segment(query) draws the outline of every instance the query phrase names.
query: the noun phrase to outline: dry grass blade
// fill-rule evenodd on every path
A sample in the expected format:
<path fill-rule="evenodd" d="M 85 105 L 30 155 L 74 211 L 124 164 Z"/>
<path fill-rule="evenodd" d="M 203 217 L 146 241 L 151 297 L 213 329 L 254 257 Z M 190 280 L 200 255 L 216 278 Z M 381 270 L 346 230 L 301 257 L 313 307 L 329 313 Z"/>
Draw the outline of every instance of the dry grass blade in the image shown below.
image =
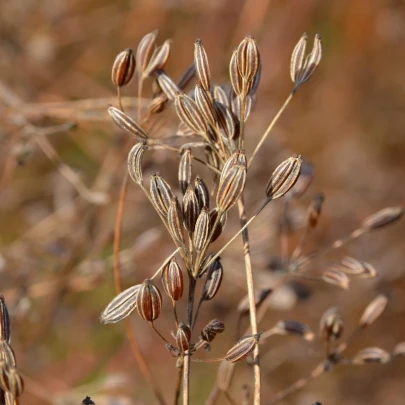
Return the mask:
<path fill-rule="evenodd" d="M 197 75 L 200 82 L 205 91 L 210 92 L 211 86 L 211 77 L 209 67 L 208 58 L 202 42 L 199 38 L 195 42 L 194 58 L 194 62 L 196 69 Z"/>
<path fill-rule="evenodd" d="M 388 301 L 387 297 L 384 295 L 380 295 L 370 302 L 370 303 L 366 308 L 361 317 L 359 323 L 362 328 L 366 327 L 370 325 L 375 322 L 378 317 L 382 314 L 385 309 L 387 305 Z"/>

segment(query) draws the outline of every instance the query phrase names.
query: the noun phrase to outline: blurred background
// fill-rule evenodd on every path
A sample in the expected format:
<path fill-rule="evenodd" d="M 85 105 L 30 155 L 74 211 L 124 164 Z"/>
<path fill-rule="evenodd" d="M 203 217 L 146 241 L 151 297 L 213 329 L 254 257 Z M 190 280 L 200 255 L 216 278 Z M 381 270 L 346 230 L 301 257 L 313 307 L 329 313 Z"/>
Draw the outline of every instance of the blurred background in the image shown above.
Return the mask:
<path fill-rule="evenodd" d="M 317 32 L 323 39 L 324 57 L 313 78 L 301 87 L 248 172 L 247 207 L 251 214 L 261 202 L 267 180 L 275 167 L 293 152 L 314 164 L 315 179 L 303 198 L 291 202 L 288 217 L 288 239 L 290 253 L 301 236 L 307 206 L 318 191 L 326 195 L 320 224 L 308 241 L 306 252 L 324 246 L 354 230 L 363 218 L 387 206 L 404 205 L 405 107 L 405 5 L 403 1 L 239 0 L 118 0 L 113 2 L 101 0 L 18 0 L 0 3 L 0 291 L 4 295 L 12 316 L 12 345 L 26 386 L 21 404 L 79 404 L 87 394 L 98 404 L 157 404 L 150 386 L 145 383 L 133 356 L 122 324 L 101 326 L 99 315 L 115 294 L 112 266 L 112 241 L 120 185 L 126 168 L 127 138 L 112 123 L 106 113 L 107 104 L 117 104 L 110 76 L 114 57 L 125 48 L 135 48 L 144 34 L 159 28 L 159 43 L 170 37 L 174 41 L 166 71 L 176 80 L 193 59 L 194 40 L 201 37 L 209 57 L 211 72 L 216 83 L 227 83 L 230 54 L 247 33 L 253 34 L 260 46 L 263 70 L 256 106 L 247 123 L 246 149 L 249 154 L 292 89 L 289 68 L 291 52 L 304 31 L 311 40 Z M 388 294 L 389 304 L 381 319 L 354 339 L 346 354 L 350 357 L 363 347 L 376 346 L 391 351 L 397 342 L 405 340 L 405 256 L 404 241 L 405 221 L 368 234 L 353 243 L 320 259 L 310 272 L 317 276 L 330 263 L 346 254 L 373 264 L 379 276 L 372 280 L 353 279 L 349 292 L 318 281 L 295 278 L 276 291 L 259 329 L 264 331 L 281 319 L 300 319 L 317 332 L 320 317 L 330 306 L 338 306 L 345 321 L 345 337 L 349 337 L 366 305 L 379 293 Z M 386 365 L 342 366 L 312 382 L 282 403 L 309 405 L 318 400 L 327 405 L 403 404 L 405 364 L 399 357 Z M 124 287 L 137 284 L 153 274 L 174 247 L 151 206 L 136 185 L 130 183 L 124 213 L 121 262 Z M 308 344 L 295 337 L 274 337 L 261 346 L 264 404 L 276 393 L 307 374 L 321 360 L 325 349 L 319 338 Z M 226 332 L 214 341 L 211 353 L 198 355 L 205 358 L 221 357 L 234 343 L 238 303 L 246 294 L 241 244 L 238 239 L 223 256 L 225 274 L 219 295 L 203 306 L 197 330 L 216 317 L 226 323 Z M 271 287 L 280 276 L 271 269 L 280 257 L 283 202 L 275 201 L 250 228 L 256 286 Z M 134 313 L 130 319 L 152 374 L 169 404 L 173 400 L 176 375 L 175 362 L 148 325 Z M 203 404 L 216 378 L 217 363 L 195 363 L 192 367 L 191 404 Z M 145 155 L 145 175 L 158 170 L 175 187 L 177 174 L 177 155 L 158 149 Z M 238 366 L 230 393 L 238 402 L 253 384 L 252 369 L 245 363 Z M 167 112 L 153 117 L 148 124 L 153 136 L 168 135 L 177 126 L 171 105 Z M 168 338 L 173 323 L 170 301 L 164 296 L 164 310 L 156 325 Z M 222 246 L 239 228 L 235 209 L 217 246 Z M 122 91 L 128 99 L 128 112 L 134 114 L 135 82 Z M 210 178 L 202 168 L 194 164 L 192 172 Z M 150 81 L 146 86 L 145 97 L 151 97 Z M 217 403 L 228 403 L 222 395 Z"/>

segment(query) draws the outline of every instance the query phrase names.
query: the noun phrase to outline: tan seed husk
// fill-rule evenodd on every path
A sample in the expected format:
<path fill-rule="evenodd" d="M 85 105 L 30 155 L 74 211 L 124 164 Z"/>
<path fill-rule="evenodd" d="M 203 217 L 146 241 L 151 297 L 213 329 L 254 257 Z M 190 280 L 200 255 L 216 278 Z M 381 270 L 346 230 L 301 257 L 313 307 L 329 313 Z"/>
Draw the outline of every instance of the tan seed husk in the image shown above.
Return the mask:
<path fill-rule="evenodd" d="M 162 272 L 162 281 L 163 287 L 167 295 L 174 301 L 178 301 L 182 297 L 184 288 L 184 284 L 182 271 L 176 260 L 173 258 L 164 268 Z"/>
<path fill-rule="evenodd" d="M 148 147 L 147 146 L 146 142 L 140 142 L 132 147 L 128 155 L 127 164 L 129 174 L 132 180 L 136 183 L 142 185 L 143 183 L 142 166 L 143 156 Z"/>
<path fill-rule="evenodd" d="M 145 320 L 152 322 L 158 318 L 161 312 L 162 302 L 162 298 L 161 294 L 159 290 L 152 280 L 145 280 L 141 285 L 138 292 L 136 299 L 136 304 L 137 310 L 140 316 Z"/>
<path fill-rule="evenodd" d="M 216 115 L 218 124 L 226 141 L 230 139 L 234 140 L 238 138 L 240 133 L 239 128 L 240 130 L 238 118 L 231 111 L 227 106 L 221 103 L 216 101 L 214 105 Z"/>
<path fill-rule="evenodd" d="M 186 229 L 191 235 L 194 231 L 196 222 L 200 212 L 200 208 L 198 199 L 193 187 L 190 185 L 187 189 L 184 195 L 183 200 L 183 222 Z"/>
<path fill-rule="evenodd" d="M 237 122 L 241 122 L 241 97 L 237 97 L 232 100 L 231 107 L 231 109 L 236 117 L 237 118 Z M 249 117 L 252 107 L 252 97 L 248 95 L 247 95 L 245 99 L 245 101 L 244 122 L 246 122 Z"/>
<path fill-rule="evenodd" d="M 363 349 L 356 354 L 352 361 L 353 364 L 364 365 L 362 364 L 374 363 L 387 364 L 391 359 L 391 355 L 383 349 L 376 347 L 372 347 Z"/>
<path fill-rule="evenodd" d="M 169 100 L 174 101 L 177 93 L 180 91 L 179 87 L 175 84 L 173 80 L 162 70 L 157 71 L 157 80 L 160 87 L 166 96 Z"/>
<path fill-rule="evenodd" d="M 333 342 L 339 339 L 343 332 L 343 326 L 344 328 L 343 320 L 336 307 L 334 307 L 329 309 L 325 312 L 321 318 L 320 323 L 320 334 L 323 339 L 328 342 Z"/>
<path fill-rule="evenodd" d="M 137 49 L 136 58 L 136 63 L 137 71 L 142 75 L 143 75 L 150 61 L 155 49 L 157 36 L 158 36 L 158 31 L 156 30 L 152 32 L 145 35 L 140 42 Z"/>
<path fill-rule="evenodd" d="M 208 239 L 210 235 L 211 226 L 210 219 L 210 215 L 208 210 L 205 206 L 201 211 L 197 219 L 193 236 L 193 245 L 197 251 L 201 251 L 206 245 L 209 242 Z"/>
<path fill-rule="evenodd" d="M 223 268 L 219 257 L 218 256 L 214 262 L 211 265 L 207 271 L 207 278 L 204 287 L 202 295 L 202 299 L 206 301 L 213 299 L 219 290 L 222 282 L 223 276 Z"/>
<path fill-rule="evenodd" d="M 15 367 L 16 365 L 16 360 L 14 352 L 11 346 L 4 340 L 5 341 L 0 341 L 0 360 L 4 360 L 6 364 L 7 367 Z"/>
<path fill-rule="evenodd" d="M 172 200 L 174 196 L 168 183 L 157 173 L 152 173 L 151 177 L 150 186 L 150 192 L 151 200 L 154 206 L 160 214 L 166 217 Z"/>
<path fill-rule="evenodd" d="M 118 54 L 114 62 L 112 70 L 112 81 L 115 86 L 120 87 L 127 85 L 133 77 L 135 69 L 135 59 L 134 54 L 132 49 L 129 48 Z"/>
<path fill-rule="evenodd" d="M 183 227 L 183 217 L 181 208 L 176 196 L 171 201 L 168 212 L 167 219 L 169 229 L 171 234 L 175 241 L 179 242 L 180 244 L 184 244 Z"/>
<path fill-rule="evenodd" d="M 123 130 L 134 136 L 139 140 L 144 140 L 148 139 L 148 137 L 144 130 L 133 120 L 127 115 L 123 112 L 117 108 L 112 106 L 108 106 L 108 112 L 110 116 L 118 127 Z"/>
<path fill-rule="evenodd" d="M 144 72 L 144 76 L 148 77 L 153 75 L 157 70 L 163 69 L 170 55 L 171 46 L 172 40 L 166 40 L 163 45 L 155 50 L 153 55 L 147 67 Z"/>
<path fill-rule="evenodd" d="M 306 33 L 304 33 L 296 45 L 293 51 L 291 58 L 290 69 L 290 73 L 292 81 L 296 84 L 301 73 L 302 73 L 302 69 L 304 60 L 305 52 L 308 38 Z"/>
<path fill-rule="evenodd" d="M 252 36 L 248 34 L 240 44 L 237 50 L 237 62 L 238 70 L 243 80 L 242 85 L 243 93 L 245 96 L 249 93 L 251 89 L 256 75 L 259 69 L 260 61 L 260 56 L 258 48 L 256 42 Z"/>
<path fill-rule="evenodd" d="M 141 285 L 135 285 L 123 291 L 115 297 L 105 309 L 101 315 L 100 318 L 101 323 L 105 324 L 118 322 L 130 315 L 134 311 L 136 307 L 136 299 L 140 286 Z"/>
<path fill-rule="evenodd" d="M 175 100 L 175 106 L 177 114 L 180 120 L 189 128 L 196 133 L 201 135 L 206 134 L 208 129 L 206 121 L 203 117 L 198 108 L 195 102 L 188 96 L 182 93 L 177 93 Z"/>
<path fill-rule="evenodd" d="M 368 279 L 372 279 L 376 277 L 377 276 L 377 272 L 375 268 L 369 263 L 365 262 L 362 262 L 363 267 L 363 271 L 360 275 L 359 273 L 359 277 Z"/>
<path fill-rule="evenodd" d="M 224 106 L 228 107 L 228 97 L 224 89 L 220 86 L 214 86 L 213 93 L 215 101 L 216 101 L 224 105 Z"/>
<path fill-rule="evenodd" d="M 210 95 L 203 87 L 201 83 L 197 83 L 195 87 L 194 95 L 197 106 L 200 112 L 208 124 L 214 127 L 216 126 L 216 119 L 214 107 L 213 102 Z"/>
<path fill-rule="evenodd" d="M 180 159 L 178 174 L 178 178 L 179 184 L 180 189 L 183 194 L 184 195 L 189 185 L 190 185 L 192 172 L 191 173 L 192 167 L 191 150 L 189 149 L 184 149 Z"/>
<path fill-rule="evenodd" d="M 189 326 L 183 323 L 180 323 L 177 329 L 176 336 L 176 340 L 177 346 L 182 353 L 189 351 L 191 335 L 191 330 Z"/>
<path fill-rule="evenodd" d="M 149 104 L 148 107 L 148 112 L 153 113 L 159 113 L 163 111 L 166 106 L 168 102 L 168 97 L 164 94 L 162 94 L 157 97 L 152 99 Z"/>
<path fill-rule="evenodd" d="M 343 289 L 348 290 L 350 285 L 350 281 L 346 273 L 343 272 L 335 269 L 329 269 L 325 271 L 324 271 L 322 275 L 322 279 L 327 283 L 330 284 L 335 285 Z"/>
<path fill-rule="evenodd" d="M 375 322 L 378 317 L 382 314 L 385 309 L 387 305 L 388 301 L 387 297 L 384 295 L 380 295 L 373 299 L 366 308 L 361 317 L 359 323 L 362 328 L 366 327 L 370 325 Z"/>
<path fill-rule="evenodd" d="M 194 62 L 196 69 L 197 75 L 200 82 L 205 91 L 209 92 L 211 88 L 211 77 L 209 67 L 208 58 L 202 42 L 199 38 L 195 42 L 194 58 Z"/>
<path fill-rule="evenodd" d="M 398 207 L 388 207 L 379 211 L 363 220 L 361 224 L 361 227 L 370 231 L 376 229 L 384 227 L 397 221 L 403 216 L 404 210 L 402 207 L 396 206 Z"/>
<path fill-rule="evenodd" d="M 255 346 L 259 340 L 259 333 L 254 335 L 249 335 L 244 337 L 237 342 L 227 353 L 224 359 L 230 362 L 234 363 L 244 359 L 252 352 Z"/>
<path fill-rule="evenodd" d="M 294 155 L 289 158 L 281 163 L 275 170 L 271 176 L 268 183 L 266 187 L 266 194 L 269 199 L 276 199 L 281 197 L 287 193 L 295 184 L 299 176 L 302 163 L 301 156 Z"/>
<path fill-rule="evenodd" d="M 239 96 L 242 94 L 242 77 L 239 71 L 238 66 L 238 49 L 235 49 L 231 57 L 229 69 L 230 78 L 233 90 L 236 95 Z"/>
<path fill-rule="evenodd" d="M 5 301 L 4 296 L 0 294 L 0 340 L 5 342 L 10 343 L 11 336 L 11 332 L 10 319 L 7 307 Z"/>
<path fill-rule="evenodd" d="M 199 206 L 209 208 L 210 204 L 210 197 L 208 188 L 204 181 L 201 177 L 197 176 L 194 183 L 194 188 L 197 198 L 199 202 Z"/>
<path fill-rule="evenodd" d="M 339 270 L 352 275 L 359 275 L 363 273 L 364 273 L 364 267 L 363 263 L 351 257 L 344 257 L 336 267 Z"/>
<path fill-rule="evenodd" d="M 1 390 L 6 390 L 6 387 L 8 387 L 8 377 L 7 375 L 8 367 L 5 361 L 1 359 L 0 362 L 0 392 L 1 394 Z M 0 400 L 2 399 L 0 394 Z"/>

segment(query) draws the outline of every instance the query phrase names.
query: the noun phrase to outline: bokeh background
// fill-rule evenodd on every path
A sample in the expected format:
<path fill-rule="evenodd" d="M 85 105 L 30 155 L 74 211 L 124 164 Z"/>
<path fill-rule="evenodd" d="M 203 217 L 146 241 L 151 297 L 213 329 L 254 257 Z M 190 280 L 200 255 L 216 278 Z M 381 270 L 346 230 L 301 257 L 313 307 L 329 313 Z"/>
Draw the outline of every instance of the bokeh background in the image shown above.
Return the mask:
<path fill-rule="evenodd" d="M 227 82 L 229 56 L 245 34 L 252 33 L 260 46 L 263 70 L 256 107 L 247 124 L 246 147 L 248 155 L 291 90 L 289 67 L 290 53 L 304 30 L 312 38 L 317 31 L 322 36 L 324 49 L 322 64 L 312 79 L 300 89 L 250 169 L 247 192 L 248 211 L 252 214 L 262 199 L 267 178 L 279 162 L 294 152 L 315 164 L 315 180 L 302 199 L 292 202 L 288 217 L 290 252 L 301 236 L 306 207 L 316 193 L 322 191 L 326 197 L 320 224 L 306 245 L 309 252 L 353 231 L 361 219 L 386 206 L 404 205 L 405 107 L 405 5 L 403 1 L 239 0 L 127 0 L 107 1 L 83 0 L 17 0 L 0 3 L 0 291 L 5 296 L 12 318 L 12 343 L 26 386 L 21 404 L 79 404 L 87 394 L 98 404 L 156 404 L 151 388 L 145 382 L 134 359 L 122 324 L 101 326 L 98 316 L 115 294 L 112 270 L 112 240 L 119 190 L 125 167 L 126 139 L 108 119 L 104 107 L 117 101 L 109 73 L 116 54 L 127 47 L 135 48 L 144 34 L 159 28 L 161 44 L 167 37 L 173 39 L 171 56 L 166 71 L 177 79 L 192 60 L 194 39 L 201 38 L 209 55 L 211 71 L 216 83 Z M 318 276 L 328 263 L 346 254 L 371 263 L 380 274 L 373 280 L 353 280 L 348 292 L 318 281 L 295 278 L 277 291 L 259 328 L 264 331 L 281 319 L 300 319 L 317 331 L 321 314 L 329 307 L 338 305 L 345 321 L 345 336 L 349 336 L 367 303 L 381 292 L 389 297 L 388 307 L 376 324 L 355 338 L 347 353 L 349 357 L 365 346 L 378 346 L 389 351 L 405 337 L 404 221 L 368 235 L 318 261 L 310 273 Z M 338 367 L 282 402 L 286 404 L 311 404 L 317 400 L 327 405 L 402 404 L 404 395 L 405 362 L 398 358 L 386 365 Z M 159 220 L 139 189 L 131 183 L 125 204 L 122 247 L 122 274 L 125 287 L 141 282 L 155 272 L 173 247 Z M 325 350 L 319 339 L 309 344 L 294 337 L 274 337 L 262 346 L 263 403 L 314 368 Z M 225 276 L 219 295 L 202 307 L 198 328 L 214 317 L 224 320 L 228 330 L 213 343 L 212 352 L 201 357 L 221 357 L 235 341 L 236 307 L 246 293 L 240 240 L 235 242 L 223 257 Z M 272 286 L 278 279 L 271 266 L 281 257 L 280 234 L 283 202 L 274 202 L 251 228 L 256 286 Z M 134 314 L 130 320 L 152 373 L 169 404 L 172 400 L 176 376 L 175 363 L 147 323 Z M 191 404 L 203 404 L 216 378 L 217 363 L 194 363 L 192 369 Z M 159 171 L 175 186 L 178 156 L 160 150 L 147 153 L 144 172 Z M 252 388 L 252 371 L 247 364 L 240 364 L 230 392 L 239 404 L 245 392 L 244 384 Z M 169 105 L 168 111 L 148 122 L 155 137 L 173 133 L 174 113 Z M 169 300 L 165 299 L 164 311 L 156 326 L 167 336 L 173 327 Z M 221 245 L 239 228 L 235 210 L 217 246 Z M 136 88 L 134 83 L 123 91 L 125 96 L 135 97 Z M 200 167 L 193 165 L 194 174 L 208 175 Z M 51 126 L 66 124 L 56 133 Z M 136 105 L 129 98 L 128 111 Z M 149 82 L 145 96 L 151 95 Z M 228 403 L 223 396 L 218 403 Z"/>

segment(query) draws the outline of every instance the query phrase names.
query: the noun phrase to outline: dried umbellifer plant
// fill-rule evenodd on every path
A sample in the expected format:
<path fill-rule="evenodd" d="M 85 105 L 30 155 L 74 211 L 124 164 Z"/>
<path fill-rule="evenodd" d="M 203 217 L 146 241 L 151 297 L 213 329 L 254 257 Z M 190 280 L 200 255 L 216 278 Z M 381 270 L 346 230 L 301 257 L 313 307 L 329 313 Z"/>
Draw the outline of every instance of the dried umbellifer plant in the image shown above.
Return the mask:
<path fill-rule="evenodd" d="M 209 403 L 214 404 L 218 391 L 227 395 L 236 363 L 248 358 L 253 365 L 254 377 L 253 401 L 255 405 L 276 403 L 289 393 L 305 385 L 300 382 L 265 402 L 261 401 L 261 372 L 259 360 L 259 345 L 272 335 L 293 335 L 310 342 L 316 337 L 308 325 L 296 320 L 281 320 L 269 331 L 262 333 L 258 330 L 257 308 L 266 309 L 267 297 L 273 292 L 269 289 L 255 289 L 252 271 L 248 225 L 275 199 L 284 198 L 286 202 L 298 198 L 305 193 L 313 178 L 313 166 L 299 155 L 289 157 L 279 164 L 269 176 L 267 185 L 263 184 L 263 202 L 251 217 L 247 218 L 243 193 L 249 186 L 248 169 L 280 116 L 298 90 L 314 75 L 322 56 L 321 38 L 316 34 L 311 52 L 305 57 L 307 35 L 303 35 L 293 51 L 290 69 L 294 88 L 248 158 L 244 148 L 246 124 L 254 104 L 262 70 L 259 48 L 251 35 L 245 37 L 230 57 L 229 73 L 231 86 L 225 87 L 214 84 L 210 71 L 208 56 L 201 40 L 194 43 L 194 61 L 176 84 L 164 68 L 170 55 L 171 41 L 166 41 L 157 47 L 157 30 L 142 38 L 135 55 L 130 48 L 118 54 L 112 69 L 112 80 L 118 91 L 118 108 L 110 106 L 108 111 L 115 124 L 137 140 L 128 155 L 128 176 L 145 194 L 171 237 L 175 250 L 147 280 L 121 291 L 107 306 L 100 318 L 103 324 L 119 322 L 136 310 L 142 319 L 149 323 L 171 355 L 178 358 L 177 367 L 181 376 L 176 387 L 176 404 L 182 391 L 184 405 L 189 404 L 191 358 L 197 359 L 200 349 L 210 347 L 217 335 L 225 331 L 224 323 L 216 319 L 197 329 L 199 308 L 214 298 L 220 289 L 224 271 L 220 256 L 238 236 L 242 235 L 248 295 L 238 309 L 241 315 L 249 315 L 250 328 L 222 358 L 210 361 L 221 361 L 217 383 Z M 318 224 L 324 200 L 324 195 L 317 195 L 308 209 L 304 233 L 293 252 L 283 262 L 283 272 L 297 276 L 308 271 L 316 258 L 362 235 L 395 222 L 402 216 L 403 210 L 400 206 L 387 208 L 366 219 L 349 235 L 316 252 L 304 254 L 306 240 Z M 350 362 L 342 357 L 348 342 L 338 345 L 343 331 L 343 321 L 336 308 L 322 315 L 320 333 L 327 346 L 325 359 L 308 380 L 330 369 L 332 365 Z M 160 173 L 152 173 L 147 187 L 142 170 L 144 154 L 156 147 L 179 153 L 178 187 L 170 183 Z M 373 278 L 377 273 L 370 264 L 350 258 L 345 258 L 325 270 L 319 279 L 344 289 L 350 288 L 350 277 Z M 148 127 L 148 119 L 168 107 L 172 103 L 179 119 L 178 138 L 185 139 L 180 149 L 152 137 Z M 123 111 L 120 99 L 120 88 L 129 83 L 133 75 L 137 76 L 139 99 L 146 79 L 152 81 L 154 96 L 144 117 L 140 109 L 136 120 Z M 173 335 L 157 330 L 155 323 L 163 306 L 162 291 L 172 302 L 174 329 Z M 232 217 L 236 205 L 242 228 L 219 249 L 215 249 L 212 244 L 221 234 L 228 220 Z M 359 323 L 359 329 L 364 329 L 373 323 L 383 311 L 387 303 L 386 297 L 378 297 L 365 311 Z M 372 348 L 360 352 L 350 363 L 363 364 L 371 361 L 385 363 L 393 357 L 380 349 Z M 199 173 L 198 167 L 207 167 L 212 173 L 213 185 Z M 122 206 L 117 221 L 115 253 L 119 254 L 119 235 Z M 184 299 L 187 304 L 186 314 L 178 314 L 177 302 Z M 196 83 L 191 94 L 183 91 L 195 76 Z M 202 286 L 201 297 L 196 294 L 198 283 Z M 158 390 L 154 387 L 159 402 L 164 403 Z M 395 355 L 405 352 L 398 347 Z M 119 273 L 118 260 L 114 270 Z M 126 194 L 122 192 L 121 205 Z"/>

